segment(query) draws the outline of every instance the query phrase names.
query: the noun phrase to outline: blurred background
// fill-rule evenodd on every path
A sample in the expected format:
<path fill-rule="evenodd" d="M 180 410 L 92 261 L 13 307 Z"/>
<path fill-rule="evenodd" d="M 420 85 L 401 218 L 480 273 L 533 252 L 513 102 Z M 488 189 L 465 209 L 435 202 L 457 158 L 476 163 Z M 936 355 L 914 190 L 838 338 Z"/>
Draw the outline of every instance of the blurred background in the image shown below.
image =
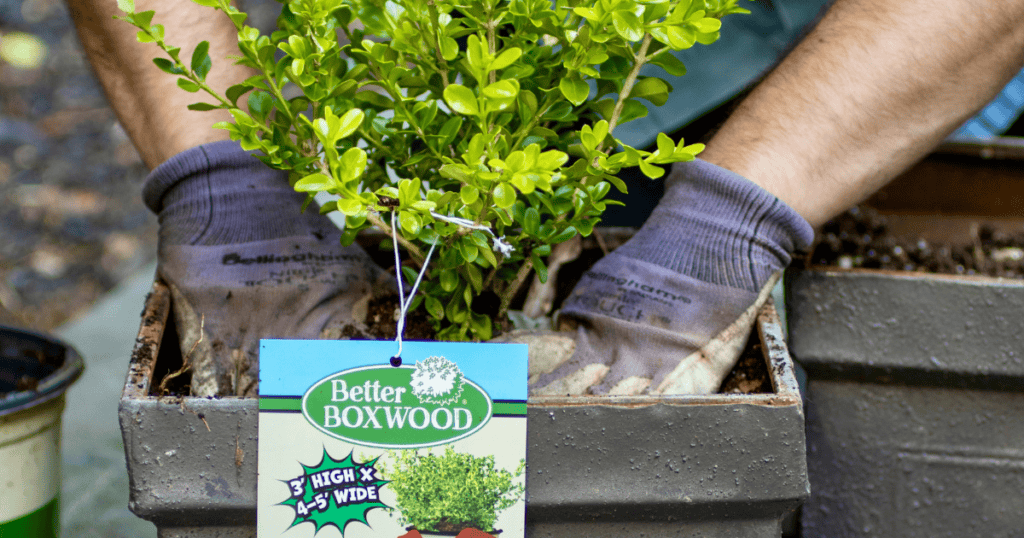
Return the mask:
<path fill-rule="evenodd" d="M 0 0 L 0 321 L 47 332 L 81 315 L 100 297 L 133 272 L 155 258 L 156 219 L 141 202 L 138 188 L 147 171 L 110 109 L 79 44 L 62 0 Z"/>

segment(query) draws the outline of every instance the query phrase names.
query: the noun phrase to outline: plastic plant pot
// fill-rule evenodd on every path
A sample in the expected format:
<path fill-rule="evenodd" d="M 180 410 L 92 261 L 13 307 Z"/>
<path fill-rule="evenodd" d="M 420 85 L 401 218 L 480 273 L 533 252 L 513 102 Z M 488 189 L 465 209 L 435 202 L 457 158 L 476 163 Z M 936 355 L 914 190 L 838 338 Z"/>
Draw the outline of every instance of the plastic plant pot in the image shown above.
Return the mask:
<path fill-rule="evenodd" d="M 26 537 L 41 538 L 58 536 L 61 456 L 60 452 L 61 418 L 65 403 L 64 392 L 83 372 L 83 362 L 74 349 L 50 337 L 10 327 L 0 327 L 0 501 L 0 538 Z"/>

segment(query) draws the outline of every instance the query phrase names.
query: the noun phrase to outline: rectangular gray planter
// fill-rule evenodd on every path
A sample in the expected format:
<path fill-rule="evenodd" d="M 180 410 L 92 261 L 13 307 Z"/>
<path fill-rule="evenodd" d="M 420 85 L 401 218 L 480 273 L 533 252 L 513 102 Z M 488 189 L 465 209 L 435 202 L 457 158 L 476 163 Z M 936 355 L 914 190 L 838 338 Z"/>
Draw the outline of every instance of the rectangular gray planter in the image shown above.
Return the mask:
<path fill-rule="evenodd" d="M 980 277 L 957 277 L 874 271 L 809 270 L 790 272 L 786 276 L 790 345 L 794 358 L 808 371 L 807 408 L 808 465 L 813 492 L 802 510 L 803 537 L 899 536 L 903 538 L 949 536 L 1024 537 L 1024 282 Z"/>
<path fill-rule="evenodd" d="M 808 494 L 802 403 L 775 309 L 769 305 L 759 314 L 758 327 L 775 392 L 771 394 L 655 397 L 585 398 L 530 398 L 528 414 L 528 535 L 542 537 L 697 536 L 731 538 L 780 537 L 782 518 L 797 508 Z M 256 399 L 156 397 L 150 394 L 154 376 L 180 357 L 168 316 L 170 302 L 167 287 L 157 281 L 146 305 L 119 410 L 130 480 L 130 510 L 156 524 L 161 537 L 250 537 L 255 535 L 257 410 Z"/>

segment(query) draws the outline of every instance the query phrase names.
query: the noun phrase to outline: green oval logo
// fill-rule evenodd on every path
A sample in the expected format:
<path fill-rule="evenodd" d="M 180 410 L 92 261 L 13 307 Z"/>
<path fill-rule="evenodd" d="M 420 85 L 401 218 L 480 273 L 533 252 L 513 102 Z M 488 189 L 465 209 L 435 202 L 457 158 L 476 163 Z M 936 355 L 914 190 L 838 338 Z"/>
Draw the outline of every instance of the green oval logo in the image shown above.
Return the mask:
<path fill-rule="evenodd" d="M 342 371 L 322 379 L 307 390 L 302 400 L 302 414 L 316 428 L 333 437 L 359 445 L 383 448 L 417 448 L 445 444 L 471 435 L 482 428 L 491 418 L 493 406 L 491 398 L 477 385 L 465 378 L 454 363 L 442 357 L 429 357 L 413 366 L 393 367 L 387 365 L 363 367 Z"/>

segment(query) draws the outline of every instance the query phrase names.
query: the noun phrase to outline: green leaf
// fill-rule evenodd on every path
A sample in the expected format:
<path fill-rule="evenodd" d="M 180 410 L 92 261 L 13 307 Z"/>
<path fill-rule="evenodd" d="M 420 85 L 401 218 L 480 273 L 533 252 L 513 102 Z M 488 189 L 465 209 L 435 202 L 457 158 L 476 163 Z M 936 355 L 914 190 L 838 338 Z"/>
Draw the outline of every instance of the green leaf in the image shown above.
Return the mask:
<path fill-rule="evenodd" d="M 245 84 L 238 84 L 230 87 L 226 90 L 226 96 L 228 100 L 234 104 L 237 104 L 237 100 L 244 94 L 252 89 L 251 87 Z"/>
<path fill-rule="evenodd" d="M 620 192 L 624 194 L 628 193 L 627 187 L 626 183 L 616 176 L 609 174 L 602 177 L 610 183 Z"/>
<path fill-rule="evenodd" d="M 497 267 L 498 263 L 496 258 L 491 248 L 487 247 L 479 249 L 479 253 L 481 257 L 487 261 L 492 267 Z M 502 212 L 498 212 L 499 216 Z"/>
<path fill-rule="evenodd" d="M 446 146 L 454 140 L 458 133 L 463 121 L 461 117 L 457 116 L 451 116 L 444 124 L 438 132 L 438 136 L 440 137 L 440 143 L 442 146 Z"/>
<path fill-rule="evenodd" d="M 217 4 L 216 0 L 191 0 L 195 3 L 201 6 L 208 7 L 217 7 Z"/>
<path fill-rule="evenodd" d="M 135 13 L 135 5 L 133 0 L 117 0 L 118 8 L 122 11 L 126 13 Z"/>
<path fill-rule="evenodd" d="M 136 24 L 141 27 L 147 27 L 150 25 L 155 14 L 155 11 L 151 10 L 135 13 L 133 17 Z"/>
<path fill-rule="evenodd" d="M 561 232 L 555 235 L 549 239 L 550 243 L 555 244 L 561 243 L 570 239 L 574 237 L 578 233 L 575 227 L 570 226 Z"/>
<path fill-rule="evenodd" d="M 538 156 L 537 163 L 537 167 L 543 170 L 548 170 L 552 171 L 564 165 L 568 160 L 569 156 L 565 152 L 554 150 L 550 150 L 542 153 Z"/>
<path fill-rule="evenodd" d="M 315 173 L 306 176 L 298 180 L 294 185 L 294 189 L 299 192 L 316 192 L 328 190 L 333 187 L 335 183 L 332 178 L 320 173 Z"/>
<path fill-rule="evenodd" d="M 433 296 L 426 295 L 424 304 L 429 314 L 435 319 L 440 320 L 444 318 L 444 309 L 441 302 Z"/>
<path fill-rule="evenodd" d="M 493 61 L 491 61 L 487 68 L 489 70 L 500 70 L 506 68 L 517 60 L 522 54 L 522 50 L 516 46 L 503 50 Z"/>
<path fill-rule="evenodd" d="M 470 312 L 470 328 L 477 338 L 481 340 L 489 340 L 493 337 L 492 326 L 492 319 L 485 315 L 473 312 Z"/>
<path fill-rule="evenodd" d="M 174 65 L 172 61 L 165 58 L 154 58 L 153 61 L 154 64 L 163 71 L 169 74 L 176 75 L 184 75 L 185 73 L 183 70 Z"/>
<path fill-rule="evenodd" d="M 228 14 L 229 17 L 236 26 L 242 26 L 249 14 L 242 12 L 234 12 Z"/>
<path fill-rule="evenodd" d="M 205 41 L 201 41 L 194 50 L 191 59 L 191 70 L 196 73 L 200 80 L 204 80 L 212 67 L 212 63 L 208 53 L 209 47 L 209 42 Z"/>
<path fill-rule="evenodd" d="M 590 90 L 589 85 L 581 79 L 566 77 L 560 80 L 559 85 L 559 89 L 564 97 L 573 104 L 578 106 L 585 102 L 589 94 Z"/>
<path fill-rule="evenodd" d="M 613 26 L 616 32 L 627 41 L 636 42 L 643 39 L 643 27 L 641 22 L 637 16 L 631 12 L 619 10 L 613 13 L 612 18 Z"/>
<path fill-rule="evenodd" d="M 372 90 L 363 90 L 358 92 L 354 96 L 354 98 L 359 101 L 368 103 L 374 106 L 382 108 L 391 108 L 395 105 L 391 99 Z"/>
<path fill-rule="evenodd" d="M 495 186 L 493 193 L 494 204 L 503 209 L 509 209 L 515 202 L 516 198 L 515 189 L 507 183 L 500 183 Z"/>
<path fill-rule="evenodd" d="M 452 323 L 459 324 L 465 321 L 468 316 L 468 310 L 464 307 L 460 299 L 457 295 L 452 297 L 445 310 L 446 316 Z"/>
<path fill-rule="evenodd" d="M 657 139 L 657 153 L 659 157 L 671 156 L 675 151 L 676 146 L 672 139 L 663 132 L 658 134 Z"/>
<path fill-rule="evenodd" d="M 346 112 L 339 120 L 339 124 L 338 131 L 336 135 L 336 139 L 347 137 L 360 127 L 365 117 L 364 113 L 361 109 L 353 108 Z"/>
<path fill-rule="evenodd" d="M 531 259 L 533 262 L 533 267 L 536 272 L 539 279 L 541 283 L 546 283 L 548 278 L 548 273 L 547 268 L 543 261 L 536 253 L 531 253 Z"/>
<path fill-rule="evenodd" d="M 447 61 L 452 61 L 457 57 L 459 50 L 457 41 L 450 37 L 442 37 L 439 39 L 440 45 L 440 51 L 443 58 Z"/>
<path fill-rule="evenodd" d="M 660 54 L 651 60 L 651 63 L 660 67 L 673 76 L 682 76 L 686 74 L 686 68 L 683 62 L 673 55 L 667 52 Z"/>
<path fill-rule="evenodd" d="M 476 70 L 484 70 L 486 67 L 483 63 L 483 56 L 487 54 L 486 47 L 481 40 L 476 34 L 471 34 L 467 39 L 466 61 L 470 67 Z"/>
<path fill-rule="evenodd" d="M 190 110 L 197 111 L 208 111 L 217 109 L 222 108 L 221 106 L 208 103 L 196 103 L 190 104 L 186 107 Z"/>
<path fill-rule="evenodd" d="M 677 50 L 687 49 L 692 47 L 696 41 L 697 34 L 688 28 L 679 26 L 669 26 L 666 30 L 670 46 L 674 49 Z"/>
<path fill-rule="evenodd" d="M 482 92 L 487 97 L 501 99 L 511 99 L 516 97 L 519 91 L 519 86 L 518 82 L 511 80 L 501 80 L 485 87 Z"/>
<path fill-rule="evenodd" d="M 634 99 L 627 99 L 623 107 L 622 113 L 619 119 L 619 124 L 621 125 L 633 120 L 645 117 L 648 115 L 648 108 Z"/>
<path fill-rule="evenodd" d="M 477 188 L 470 185 L 463 185 L 460 190 L 460 198 L 464 204 L 468 205 L 474 203 L 479 197 L 479 191 Z"/>
<path fill-rule="evenodd" d="M 410 234 L 415 235 L 419 233 L 421 227 L 421 223 L 419 217 L 413 213 L 405 211 L 399 213 L 399 222 L 401 228 Z"/>
<path fill-rule="evenodd" d="M 540 216 L 538 211 L 535 208 L 531 207 L 525 210 L 523 225 L 523 231 L 532 236 L 536 236 L 540 227 Z"/>
<path fill-rule="evenodd" d="M 180 88 L 188 92 L 193 93 L 197 93 L 201 89 L 199 85 L 187 79 L 183 78 L 178 78 L 177 84 Z"/>
<path fill-rule="evenodd" d="M 352 181 L 360 177 L 365 170 L 367 163 L 367 154 L 363 149 L 356 147 L 347 149 L 341 159 L 341 179 L 346 182 Z"/>
<path fill-rule="evenodd" d="M 658 106 L 664 105 L 668 98 L 671 89 L 665 81 L 655 77 L 648 77 L 640 80 L 635 84 L 630 94 L 630 97 L 643 98 Z"/>
<path fill-rule="evenodd" d="M 721 21 L 714 18 L 704 18 L 692 23 L 698 32 L 703 33 L 711 33 L 718 32 L 721 28 Z"/>
<path fill-rule="evenodd" d="M 440 282 L 442 289 L 449 293 L 455 290 L 459 281 L 459 277 L 454 269 L 444 269 L 440 275 Z"/>
<path fill-rule="evenodd" d="M 249 95 L 248 102 L 249 111 L 262 121 L 266 119 L 270 113 L 273 107 L 273 98 L 270 93 L 262 91 L 254 91 Z"/>
<path fill-rule="evenodd" d="M 483 276 L 479 266 L 472 264 L 468 264 L 463 266 L 468 277 L 469 282 L 473 289 L 479 293 L 483 288 Z"/>
<path fill-rule="evenodd" d="M 319 211 L 319 215 L 325 215 L 334 211 L 338 211 L 338 206 L 337 201 L 333 200 L 327 202 L 320 206 Z M 345 226 L 348 226 L 347 222 Z"/>
<path fill-rule="evenodd" d="M 652 179 L 656 179 L 661 177 L 665 173 L 663 168 L 651 164 L 644 160 L 640 160 L 638 163 L 642 173 L 648 177 Z"/>
<path fill-rule="evenodd" d="M 406 179 L 402 179 L 399 183 L 399 199 L 402 206 L 408 206 L 420 199 L 419 192 L 421 184 L 420 180 Z"/>
<path fill-rule="evenodd" d="M 366 210 L 365 204 L 364 204 L 359 200 L 348 198 L 344 198 L 337 200 L 337 204 L 338 210 L 348 216 L 354 216 Z"/>
<path fill-rule="evenodd" d="M 475 261 L 478 256 L 478 247 L 469 239 L 464 237 L 462 241 L 459 242 L 459 250 L 467 263 L 471 263 Z"/>
<path fill-rule="evenodd" d="M 446 178 L 453 179 L 461 182 L 465 182 L 469 180 L 470 176 L 465 165 L 449 164 L 445 164 L 438 170 L 441 176 Z"/>
<path fill-rule="evenodd" d="M 446 102 L 455 112 L 465 115 L 474 116 L 479 114 L 479 106 L 476 97 L 470 88 L 457 84 L 452 84 L 444 89 L 443 95 Z"/>

